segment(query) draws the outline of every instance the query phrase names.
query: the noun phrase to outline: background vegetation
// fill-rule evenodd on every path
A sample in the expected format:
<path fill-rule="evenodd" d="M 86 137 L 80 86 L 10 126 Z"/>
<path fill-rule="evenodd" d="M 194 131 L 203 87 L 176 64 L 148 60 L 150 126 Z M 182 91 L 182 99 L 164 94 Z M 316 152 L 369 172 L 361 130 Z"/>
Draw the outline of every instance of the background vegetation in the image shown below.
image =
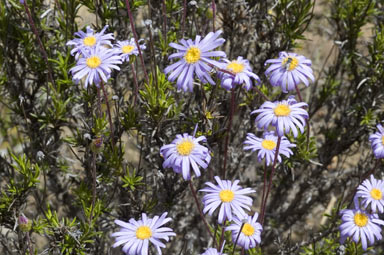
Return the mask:
<path fill-rule="evenodd" d="M 367 137 L 383 119 L 384 43 L 384 2 L 380 0 L 333 0 L 327 1 L 291 0 L 262 1 L 250 0 L 183 1 L 179 0 L 130 1 L 138 36 L 146 41 L 147 48 L 144 52 L 145 70 L 138 59 L 121 66 L 121 72 L 114 72 L 107 86 L 115 130 L 111 133 L 107 115 L 97 116 L 97 92 L 93 85 L 87 89 L 73 83 L 69 70 L 76 63 L 65 43 L 74 37 L 73 33 L 89 25 L 99 32 L 106 23 L 119 41 L 133 36 L 125 1 L 60 0 L 50 1 L 26 1 L 37 32 L 37 37 L 23 5 L 14 0 L 1 0 L 0 5 L 0 247 L 0 254 L 121 254 L 121 248 L 113 249 L 110 234 L 118 229 L 113 221 L 119 219 L 139 218 L 142 212 L 153 215 L 168 211 L 173 220 L 170 226 L 177 235 L 168 245 L 163 254 L 201 254 L 212 242 L 201 220 L 186 182 L 170 169 L 163 169 L 159 148 L 173 140 L 176 134 L 186 132 L 191 134 L 198 123 L 198 135 L 206 135 L 213 158 L 208 170 L 193 181 L 197 189 L 221 172 L 226 157 L 227 179 L 240 179 L 242 186 L 257 189 L 253 210 L 259 212 L 264 166 L 256 162 L 256 155 L 242 150 L 247 132 L 257 132 L 251 112 L 259 107 L 265 100 L 253 90 L 247 92 L 240 87 L 236 89 L 236 107 L 231 130 L 228 151 L 225 145 L 230 108 L 231 94 L 220 87 L 202 83 L 191 93 L 176 91 L 175 85 L 167 81 L 163 71 L 169 63 L 167 57 L 174 51 L 167 45 L 183 38 L 194 38 L 196 34 L 205 35 L 214 29 L 221 29 L 226 42 L 222 48 L 230 60 L 242 56 L 250 61 L 253 70 L 262 80 L 261 90 L 271 99 L 278 100 L 288 97 L 278 88 L 272 88 L 264 74 L 266 60 L 277 56 L 280 51 L 298 52 L 313 60 L 316 82 L 307 88 L 301 87 L 304 100 L 309 104 L 311 142 L 308 149 L 305 135 L 298 137 L 293 156 L 278 166 L 266 215 L 261 248 L 252 250 L 249 254 L 363 254 L 362 248 L 351 243 L 339 246 L 339 210 L 350 205 L 356 186 L 373 171 L 377 179 L 382 177 L 382 161 L 375 161 Z M 32 225 L 24 229 L 17 226 L 17 219 L 24 213 Z M 383 254 L 379 241 L 368 254 Z M 137 73 L 139 93 L 136 101 L 133 78 Z M 96 169 L 97 183 L 93 189 L 92 167 Z M 47 54 L 47 59 L 40 48 L 39 38 Z M 99 148 L 95 143 L 99 137 L 104 144 Z M 98 197 L 92 207 L 92 191 Z M 106 113 L 106 101 L 102 100 L 102 110 Z M 214 231 L 216 222 L 208 217 Z M 112 146 L 112 134 L 116 146 Z"/>

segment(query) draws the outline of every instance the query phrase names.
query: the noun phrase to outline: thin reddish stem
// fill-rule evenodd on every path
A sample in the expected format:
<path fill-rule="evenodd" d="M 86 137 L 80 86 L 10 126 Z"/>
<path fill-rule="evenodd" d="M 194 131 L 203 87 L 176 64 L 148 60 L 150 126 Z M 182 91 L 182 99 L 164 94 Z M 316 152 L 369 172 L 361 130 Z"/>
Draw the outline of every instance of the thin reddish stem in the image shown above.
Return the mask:
<path fill-rule="evenodd" d="M 189 182 L 191 191 L 194 198 L 195 203 L 199 212 L 200 216 L 203 221 L 206 228 L 208 232 L 212 238 L 214 241 L 215 239 L 211 231 L 204 215 L 201 209 L 198 198 L 197 197 L 196 191 L 193 186 L 192 181 L 191 179 Z M 214 245 L 217 245 L 215 242 Z"/>
<path fill-rule="evenodd" d="M 212 11 L 213 15 L 212 19 L 213 25 L 212 23 L 213 31 L 214 32 L 216 31 L 215 27 L 216 11 L 216 7 L 215 0 L 212 0 Z"/>
<path fill-rule="evenodd" d="M 110 107 L 108 99 L 108 95 L 106 90 L 105 89 L 103 81 L 101 83 L 101 87 L 103 92 L 106 103 L 108 113 L 108 117 L 111 131 L 111 135 L 110 135 L 112 143 L 112 147 L 114 148 L 114 129 L 112 119 Z"/>
<path fill-rule="evenodd" d="M 226 135 L 224 151 L 224 162 L 222 172 L 222 176 L 224 180 L 226 177 L 226 172 L 228 148 L 230 135 L 232 125 L 232 121 L 235 109 L 235 88 L 232 88 L 231 93 L 231 97 L 230 112 L 227 130 L 226 131 Z"/>
<path fill-rule="evenodd" d="M 149 78 L 146 69 L 142 53 L 140 46 L 138 42 L 138 37 L 136 31 L 132 14 L 130 7 L 129 0 L 126 0 L 126 5 L 129 18 L 132 32 L 134 36 L 135 43 L 138 50 L 144 74 L 147 83 L 149 86 Z"/>
<path fill-rule="evenodd" d="M 265 214 L 267 202 L 268 198 L 272 183 L 272 179 L 275 171 L 275 167 L 277 162 L 278 155 L 281 141 L 281 137 L 279 135 L 276 147 L 275 155 L 270 176 L 267 190 L 264 201 L 263 207 L 261 212 L 260 223 L 263 226 Z"/>

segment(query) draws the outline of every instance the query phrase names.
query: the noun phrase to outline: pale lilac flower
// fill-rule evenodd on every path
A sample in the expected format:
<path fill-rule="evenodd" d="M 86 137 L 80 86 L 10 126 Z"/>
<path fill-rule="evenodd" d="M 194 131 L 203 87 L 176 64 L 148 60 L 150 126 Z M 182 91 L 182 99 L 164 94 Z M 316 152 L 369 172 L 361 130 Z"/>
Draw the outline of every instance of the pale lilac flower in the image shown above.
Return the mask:
<path fill-rule="evenodd" d="M 265 158 L 267 166 L 271 164 L 269 163 L 273 163 L 275 156 L 278 138 L 278 136 L 276 136 L 274 131 L 264 132 L 263 138 L 256 137 L 254 134 L 248 132 L 246 140 L 244 144 L 248 145 L 244 147 L 244 150 L 252 150 L 252 152 L 258 151 L 258 161 L 261 162 Z M 289 158 L 293 153 L 290 148 L 297 146 L 289 142 L 289 140 L 283 135 L 281 138 L 279 149 L 279 154 L 277 158 L 278 162 L 282 162 L 281 154 Z"/>
<path fill-rule="evenodd" d="M 227 231 L 232 231 L 232 241 L 234 244 L 238 236 L 239 236 L 237 244 L 247 250 L 255 247 L 261 243 L 261 236 L 262 228 L 261 224 L 257 222 L 258 214 L 256 211 L 253 217 L 249 216 L 244 218 L 240 218 L 234 217 L 234 223 L 224 229 Z M 241 231 L 240 235 L 239 235 L 240 229 Z"/>
<path fill-rule="evenodd" d="M 93 48 L 94 48 L 98 45 L 102 45 L 102 46 L 106 45 L 112 47 L 112 44 L 110 40 L 114 40 L 114 37 L 112 33 L 104 34 L 107 28 L 108 28 L 108 24 L 98 33 L 94 33 L 93 29 L 88 26 L 87 25 L 86 32 L 80 31 L 76 32 L 74 35 L 78 37 L 80 37 L 72 40 L 68 41 L 66 45 L 70 46 L 74 46 L 74 47 L 71 51 L 71 55 L 75 54 L 75 58 L 78 59 L 83 52 L 84 51 L 88 51 Z"/>
<path fill-rule="evenodd" d="M 214 185 L 213 183 L 209 182 L 204 183 L 209 187 L 200 190 L 200 191 L 209 193 L 203 196 L 202 201 L 204 205 L 203 212 L 212 215 L 215 210 L 220 206 L 220 209 L 218 217 L 218 221 L 220 224 L 227 220 L 231 221 L 234 214 L 241 218 L 246 215 L 244 209 L 250 210 L 250 206 L 252 206 L 252 199 L 245 195 L 256 192 L 249 188 L 243 188 L 238 185 L 239 180 L 235 180 L 233 183 L 228 180 L 221 180 L 218 176 L 214 176 L 218 184 L 219 185 Z"/>
<path fill-rule="evenodd" d="M 378 124 L 377 126 L 378 130 L 379 131 L 369 136 L 369 141 L 371 142 L 371 146 L 373 151 L 376 158 L 381 159 L 379 158 L 384 158 L 384 129 L 381 124 Z"/>
<path fill-rule="evenodd" d="M 275 127 L 279 136 L 283 136 L 285 134 L 289 134 L 291 129 L 295 138 L 298 134 L 297 127 L 298 127 L 301 133 L 304 133 L 305 121 L 309 117 L 307 111 L 302 107 L 308 107 L 307 103 L 301 102 L 298 103 L 292 96 L 287 100 L 273 102 L 267 101 L 262 104 L 259 109 L 252 112 L 251 114 L 259 113 L 255 120 L 259 128 L 267 129 L 270 124 Z"/>
<path fill-rule="evenodd" d="M 129 61 L 130 54 L 131 55 L 135 55 L 136 57 L 139 53 L 139 51 L 136 45 L 134 38 L 129 39 L 131 40 L 120 41 L 119 40 L 115 46 L 115 48 L 117 55 L 120 55 L 123 61 Z M 141 41 L 143 41 L 143 40 L 139 40 L 138 42 L 141 50 L 145 50 L 146 48 L 145 44 L 140 44 Z"/>
<path fill-rule="evenodd" d="M 362 198 L 362 205 L 363 205 L 365 209 L 370 205 L 370 207 L 373 212 L 377 212 L 377 209 L 380 213 L 384 213 L 384 196 L 383 198 L 384 190 L 384 181 L 375 179 L 373 175 L 371 175 L 370 180 L 368 179 L 364 180 L 362 184 L 358 186 L 356 196 L 358 198 Z"/>
<path fill-rule="evenodd" d="M 125 254 L 134 255 L 147 255 L 149 248 L 149 243 L 151 243 L 156 247 L 157 253 L 161 255 L 162 253 L 160 248 L 166 248 L 165 244 L 161 240 L 169 241 L 169 237 L 176 235 L 171 228 L 165 227 L 161 227 L 173 219 L 167 217 L 167 211 L 160 216 L 156 216 L 152 219 L 147 217 L 146 213 L 142 213 L 142 219 L 137 221 L 132 218 L 127 222 L 119 220 L 115 220 L 115 223 L 121 227 L 120 231 L 115 233 L 111 234 L 112 237 L 116 237 L 116 241 L 113 245 L 114 248 L 124 244 L 122 249 Z"/>
<path fill-rule="evenodd" d="M 340 232 L 340 244 L 344 243 L 349 236 L 357 244 L 361 239 L 362 246 L 365 251 L 367 248 L 367 240 L 369 240 L 371 246 L 374 244 L 375 238 L 380 241 L 382 238 L 380 225 L 384 225 L 384 221 L 378 218 L 378 214 L 369 214 L 368 212 L 358 209 L 345 209 L 340 212 L 341 216 L 342 222 L 339 228 Z"/>
<path fill-rule="evenodd" d="M 166 160 L 162 163 L 164 168 L 173 168 L 174 172 L 178 173 L 182 173 L 182 175 L 185 180 L 189 180 L 191 176 L 190 168 L 192 167 L 196 176 L 198 177 L 202 174 L 199 169 L 199 166 L 206 170 L 211 159 L 209 149 L 199 144 L 199 142 L 206 142 L 205 136 L 201 136 L 196 138 L 185 133 L 182 135 L 180 134 L 176 135 L 176 139 L 173 140 L 171 144 L 165 145 L 160 148 L 160 154 Z"/>
<path fill-rule="evenodd" d="M 196 74 L 199 80 L 204 83 L 208 82 L 213 85 L 215 83 L 208 73 L 212 70 L 212 66 L 220 67 L 221 63 L 211 58 L 214 57 L 226 57 L 225 53 L 222 51 L 211 51 L 221 45 L 226 41 L 222 38 L 218 38 L 222 32 L 220 30 L 214 33 L 212 32 L 208 33 L 201 41 L 201 36 L 196 36 L 195 41 L 180 39 L 180 44 L 172 43 L 168 44 L 179 51 L 170 55 L 168 59 L 179 58 L 181 59 L 173 64 L 165 68 L 164 72 L 167 74 L 171 72 L 167 79 L 172 82 L 177 78 L 177 88 L 186 91 L 193 91 L 193 85 L 194 77 Z"/>
<path fill-rule="evenodd" d="M 110 49 L 97 45 L 96 47 L 89 50 L 89 52 L 83 52 L 83 56 L 79 59 L 76 65 L 72 68 L 70 70 L 72 73 L 74 80 L 79 80 L 86 76 L 85 85 L 84 83 L 86 89 L 90 85 L 95 84 L 97 87 L 101 81 L 107 82 L 107 81 L 110 76 L 112 69 L 121 70 L 117 65 L 122 63 L 120 57 L 115 55 L 114 50 Z"/>
<path fill-rule="evenodd" d="M 222 64 L 221 69 L 223 69 L 232 72 L 234 75 L 219 71 L 218 73 L 221 80 L 221 85 L 225 90 L 230 90 L 237 85 L 242 85 L 243 83 L 246 90 L 251 90 L 253 83 L 251 77 L 255 80 L 257 86 L 261 82 L 259 77 L 254 73 L 253 73 L 248 60 L 244 59 L 240 55 L 236 60 L 230 61 L 226 59 L 222 59 L 225 63 Z"/>
<path fill-rule="evenodd" d="M 216 251 L 218 250 L 214 248 L 210 248 L 208 249 L 202 254 L 200 255 L 227 255 L 220 252 Z"/>
<path fill-rule="evenodd" d="M 311 61 L 303 56 L 293 53 L 279 52 L 279 59 L 271 59 L 267 60 L 265 64 L 271 64 L 268 68 L 265 73 L 269 78 L 270 82 L 272 86 L 280 86 L 285 93 L 290 90 L 294 90 L 298 84 L 303 83 L 307 86 L 309 86 L 309 78 L 313 83 L 315 79 L 311 67 Z"/>

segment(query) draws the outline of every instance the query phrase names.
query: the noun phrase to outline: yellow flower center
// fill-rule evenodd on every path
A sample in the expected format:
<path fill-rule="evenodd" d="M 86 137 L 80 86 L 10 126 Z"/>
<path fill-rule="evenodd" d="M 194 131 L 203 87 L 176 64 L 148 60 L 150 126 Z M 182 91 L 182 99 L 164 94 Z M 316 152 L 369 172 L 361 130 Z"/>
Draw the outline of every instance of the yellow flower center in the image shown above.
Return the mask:
<path fill-rule="evenodd" d="M 282 104 L 278 104 L 277 107 L 274 108 L 274 112 L 276 116 L 287 116 L 289 115 L 291 111 L 288 105 Z"/>
<path fill-rule="evenodd" d="M 189 48 L 184 56 L 185 61 L 189 64 L 191 64 L 195 63 L 200 59 L 201 53 L 200 49 L 197 47 L 193 46 L 189 47 Z"/>
<path fill-rule="evenodd" d="M 376 200 L 381 200 L 382 198 L 382 193 L 379 189 L 373 188 L 370 192 L 371 197 Z"/>
<path fill-rule="evenodd" d="M 368 217 L 363 213 L 356 213 L 354 216 L 354 221 L 357 226 L 362 227 L 366 226 L 368 222 Z"/>
<path fill-rule="evenodd" d="M 190 155 L 194 147 L 195 146 L 193 142 L 185 139 L 183 141 L 176 145 L 176 149 L 179 154 L 183 156 L 187 156 Z"/>
<path fill-rule="evenodd" d="M 101 59 L 100 58 L 96 56 L 92 56 L 92 57 L 87 58 L 86 63 L 88 67 L 93 68 L 93 69 L 98 67 L 98 65 L 99 67 L 101 63 Z"/>
<path fill-rule="evenodd" d="M 122 52 L 125 54 L 130 53 L 134 48 L 134 46 L 130 45 L 126 45 L 122 47 Z"/>
<path fill-rule="evenodd" d="M 295 69 L 298 66 L 299 62 L 297 58 L 293 57 L 287 57 L 283 59 L 282 64 L 286 66 L 287 70 L 291 71 Z"/>
<path fill-rule="evenodd" d="M 276 143 L 272 140 L 263 140 L 261 144 L 263 148 L 264 148 L 268 150 L 272 150 L 276 147 Z"/>
<path fill-rule="evenodd" d="M 142 240 L 150 238 L 152 236 L 152 232 L 150 228 L 147 226 L 140 226 L 136 231 L 136 236 L 137 238 Z"/>
<path fill-rule="evenodd" d="M 93 36 L 89 36 L 83 39 L 83 41 L 84 45 L 87 46 L 94 46 L 96 42 L 96 38 Z"/>
<path fill-rule="evenodd" d="M 253 226 L 248 223 L 246 223 L 243 225 L 242 232 L 243 233 L 247 236 L 251 236 L 253 235 L 255 231 Z"/>
<path fill-rule="evenodd" d="M 233 61 L 229 63 L 226 68 L 236 74 L 239 73 L 243 72 L 244 68 L 245 68 L 244 64 L 240 63 L 237 62 L 237 61 Z"/>
<path fill-rule="evenodd" d="M 234 191 L 228 190 L 222 190 L 221 192 L 220 190 L 219 196 L 222 202 L 230 202 L 234 199 L 234 195 L 236 195 L 232 192 Z"/>
<path fill-rule="evenodd" d="M 384 146 L 384 134 L 381 139 L 382 139 L 382 143 Z"/>

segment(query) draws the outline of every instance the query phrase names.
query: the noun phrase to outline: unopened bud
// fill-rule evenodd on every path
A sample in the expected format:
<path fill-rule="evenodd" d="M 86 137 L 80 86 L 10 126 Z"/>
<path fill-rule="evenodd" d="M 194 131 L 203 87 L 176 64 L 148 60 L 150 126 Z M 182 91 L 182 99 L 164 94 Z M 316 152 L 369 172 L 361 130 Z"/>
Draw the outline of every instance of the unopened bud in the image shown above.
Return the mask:
<path fill-rule="evenodd" d="M 30 231 L 31 227 L 31 223 L 28 219 L 24 214 L 23 214 L 19 216 L 18 220 L 18 224 L 21 231 L 26 232 Z"/>

